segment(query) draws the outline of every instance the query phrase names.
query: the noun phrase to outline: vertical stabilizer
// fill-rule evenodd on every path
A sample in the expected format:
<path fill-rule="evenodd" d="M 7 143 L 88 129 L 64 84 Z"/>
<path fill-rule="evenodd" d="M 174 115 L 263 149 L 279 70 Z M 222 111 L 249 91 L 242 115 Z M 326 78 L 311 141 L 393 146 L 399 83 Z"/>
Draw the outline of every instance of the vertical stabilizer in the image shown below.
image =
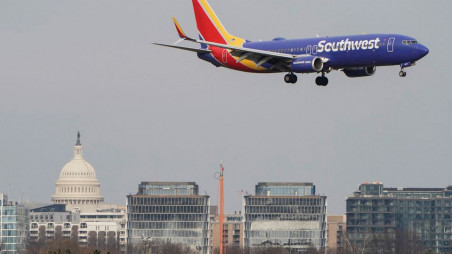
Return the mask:
<path fill-rule="evenodd" d="M 198 30 L 203 40 L 219 43 L 232 45 L 236 45 L 240 46 L 246 41 L 241 38 L 229 34 L 206 0 L 192 0 Z"/>

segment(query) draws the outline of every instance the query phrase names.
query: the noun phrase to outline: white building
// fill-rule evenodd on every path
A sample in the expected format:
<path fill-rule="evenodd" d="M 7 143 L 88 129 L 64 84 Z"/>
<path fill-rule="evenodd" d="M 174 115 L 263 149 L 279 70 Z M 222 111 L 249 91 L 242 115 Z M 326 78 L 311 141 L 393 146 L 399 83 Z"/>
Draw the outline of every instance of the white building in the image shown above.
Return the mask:
<path fill-rule="evenodd" d="M 30 207 L 30 242 L 33 243 L 41 242 L 52 239 L 77 239 L 80 245 L 102 248 L 109 246 L 113 247 L 118 246 L 125 246 L 125 211 L 112 209 L 93 212 L 87 212 L 81 213 L 80 210 L 75 209 L 71 211 L 66 211 L 64 204 L 54 204 L 52 205 Z"/>
<path fill-rule="evenodd" d="M 70 238 L 72 239 L 76 238 L 79 244 L 102 248 L 112 244 L 118 244 L 125 247 L 125 207 L 121 208 L 114 204 L 105 204 L 104 199 L 100 191 L 100 183 L 97 179 L 95 171 L 92 165 L 83 158 L 81 140 L 78 132 L 76 145 L 74 147 L 74 157 L 62 169 L 58 180 L 55 185 L 55 193 L 51 198 L 53 205 L 45 205 L 30 207 L 30 242 L 36 242 L 59 238 L 66 239 Z"/>
<path fill-rule="evenodd" d="M 100 184 L 96 177 L 95 169 L 83 158 L 82 150 L 82 146 L 80 142 L 80 135 L 78 132 L 76 145 L 74 147 L 74 158 L 64 166 L 61 171 L 60 176 L 55 185 L 55 193 L 52 197 L 52 203 L 59 204 L 65 204 L 70 206 L 91 205 L 104 204 L 104 198 L 100 193 Z"/>

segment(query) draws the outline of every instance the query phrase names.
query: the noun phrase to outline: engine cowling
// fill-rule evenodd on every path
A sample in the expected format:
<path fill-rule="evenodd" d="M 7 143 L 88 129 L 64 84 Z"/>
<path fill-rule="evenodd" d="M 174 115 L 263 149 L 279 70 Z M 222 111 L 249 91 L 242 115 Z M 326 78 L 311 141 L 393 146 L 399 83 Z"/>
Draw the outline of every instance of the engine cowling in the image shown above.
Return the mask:
<path fill-rule="evenodd" d="M 323 62 L 321 58 L 307 55 L 308 56 L 302 56 L 297 58 L 292 61 L 291 66 L 291 71 L 299 73 L 320 72 L 323 68 Z"/>
<path fill-rule="evenodd" d="M 347 68 L 343 70 L 343 71 L 347 77 L 359 77 L 372 76 L 376 71 L 376 67 L 374 66 L 368 66 L 370 67 L 365 67 Z"/>

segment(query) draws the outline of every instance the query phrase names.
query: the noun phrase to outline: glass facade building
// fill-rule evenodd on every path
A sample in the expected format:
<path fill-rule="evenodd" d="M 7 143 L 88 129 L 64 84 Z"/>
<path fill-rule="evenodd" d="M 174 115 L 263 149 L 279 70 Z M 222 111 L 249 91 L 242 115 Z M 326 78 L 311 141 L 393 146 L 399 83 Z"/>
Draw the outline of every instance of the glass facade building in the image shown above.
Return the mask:
<path fill-rule="evenodd" d="M 141 182 L 137 195 L 127 195 L 127 246 L 134 246 L 141 245 L 144 238 L 153 241 L 168 242 L 190 246 L 201 253 L 209 253 L 209 229 L 208 225 L 209 217 L 209 196 L 205 195 L 199 195 L 198 190 L 198 186 L 193 182 Z"/>
<path fill-rule="evenodd" d="M 302 253 L 313 247 L 319 250 L 324 250 L 326 246 L 326 219 L 327 211 L 326 196 L 315 196 L 315 186 L 311 183 L 257 183 L 255 196 L 244 196 L 243 209 L 245 229 L 244 240 L 245 247 L 283 247 L 288 249 L 292 253 Z"/>
<path fill-rule="evenodd" d="M 8 200 L 7 196 L 0 193 L 0 253 L 5 254 L 13 254 L 20 253 L 25 250 L 26 245 L 28 238 L 28 211 L 25 206 L 16 203 Z"/>
<path fill-rule="evenodd" d="M 402 242 L 412 235 L 424 248 L 432 250 L 435 253 L 446 253 L 452 251 L 452 186 L 445 188 L 384 188 L 382 183 L 361 184 L 359 190 L 354 192 L 353 196 L 347 198 L 346 204 L 347 218 L 347 234 L 351 243 L 358 245 L 364 245 L 370 238 L 383 235 L 387 239 L 392 239 L 384 244 L 390 245 L 393 253 L 397 253 L 400 247 L 396 241 Z"/>

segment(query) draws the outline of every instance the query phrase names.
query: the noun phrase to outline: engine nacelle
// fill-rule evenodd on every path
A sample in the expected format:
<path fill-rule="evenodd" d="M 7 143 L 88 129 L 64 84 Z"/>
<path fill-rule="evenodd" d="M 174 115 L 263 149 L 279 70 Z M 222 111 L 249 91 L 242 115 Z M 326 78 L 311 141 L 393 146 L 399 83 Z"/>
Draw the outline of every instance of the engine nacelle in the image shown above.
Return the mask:
<path fill-rule="evenodd" d="M 297 58 L 292 61 L 291 66 L 291 71 L 299 73 L 320 72 L 323 68 L 323 62 L 321 58 L 307 55 L 308 56 L 302 56 Z"/>
<path fill-rule="evenodd" d="M 343 70 L 343 71 L 347 77 L 360 77 L 371 76 L 376 72 L 376 68 L 375 66 L 371 66 L 369 67 L 365 67 L 347 68 Z"/>

